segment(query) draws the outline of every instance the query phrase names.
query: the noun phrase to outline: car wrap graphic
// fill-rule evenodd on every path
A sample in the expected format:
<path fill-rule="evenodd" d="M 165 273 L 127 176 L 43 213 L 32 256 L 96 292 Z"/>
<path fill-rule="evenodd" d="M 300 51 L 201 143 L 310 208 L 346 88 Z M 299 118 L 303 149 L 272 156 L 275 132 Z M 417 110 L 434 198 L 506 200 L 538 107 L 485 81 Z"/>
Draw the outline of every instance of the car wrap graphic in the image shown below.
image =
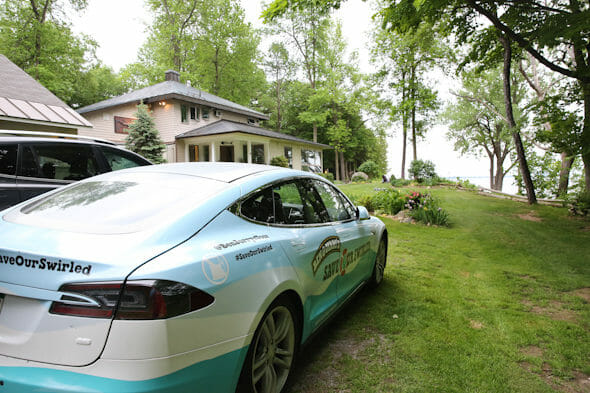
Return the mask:
<path fill-rule="evenodd" d="M 335 252 L 340 252 L 341 244 L 339 236 L 330 236 L 323 240 L 315 254 L 312 260 L 312 269 L 314 276 L 317 272 L 320 266 L 327 256 Z"/>
<path fill-rule="evenodd" d="M 27 258 L 20 255 L 12 256 L 0 255 L 0 264 L 12 265 L 18 267 L 28 269 L 45 270 L 49 271 L 75 273 L 86 275 L 90 275 L 92 269 L 92 265 L 81 265 L 72 261 L 68 262 L 65 262 L 60 259 L 56 261 L 44 257 L 39 259 Z"/>

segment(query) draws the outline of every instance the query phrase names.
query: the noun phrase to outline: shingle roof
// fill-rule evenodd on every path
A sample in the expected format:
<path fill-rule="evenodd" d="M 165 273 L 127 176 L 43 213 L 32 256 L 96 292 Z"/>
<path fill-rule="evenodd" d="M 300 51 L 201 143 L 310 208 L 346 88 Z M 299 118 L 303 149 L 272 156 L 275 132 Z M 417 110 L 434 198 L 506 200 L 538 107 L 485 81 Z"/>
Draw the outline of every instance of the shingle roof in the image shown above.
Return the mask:
<path fill-rule="evenodd" d="M 69 125 L 87 127 L 93 127 L 90 123 L 33 78 L 0 53 L 0 117 L 6 118 L 23 119 L 40 122 L 56 123 L 60 125 Z"/>
<path fill-rule="evenodd" d="M 238 132 L 255 135 L 265 136 L 270 138 L 279 139 L 316 146 L 325 149 L 333 149 L 331 146 L 306 140 L 289 135 L 242 123 L 226 120 L 220 120 L 199 128 L 177 135 L 176 139 L 224 134 Z"/>
<path fill-rule="evenodd" d="M 218 109 L 227 110 L 253 117 L 259 119 L 268 119 L 268 116 L 264 114 L 222 98 L 176 81 L 166 81 L 151 86 L 140 89 L 78 109 L 77 111 L 81 114 L 120 105 L 131 103 L 138 103 L 143 100 L 145 103 L 173 98 L 208 106 Z"/>

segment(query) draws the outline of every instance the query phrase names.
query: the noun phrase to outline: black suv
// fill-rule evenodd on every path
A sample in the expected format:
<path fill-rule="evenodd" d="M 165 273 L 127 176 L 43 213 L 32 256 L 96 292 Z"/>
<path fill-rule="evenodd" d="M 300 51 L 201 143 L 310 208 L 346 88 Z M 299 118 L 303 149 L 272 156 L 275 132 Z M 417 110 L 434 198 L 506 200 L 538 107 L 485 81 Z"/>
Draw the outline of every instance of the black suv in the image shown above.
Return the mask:
<path fill-rule="evenodd" d="M 53 189 L 88 177 L 115 170 L 138 166 L 151 165 L 149 161 L 138 154 L 119 148 L 110 142 L 80 137 L 73 135 L 64 135 L 57 138 L 57 134 L 36 133 L 15 131 L 14 134 L 43 135 L 43 137 L 25 136 L 4 136 L 13 132 L 1 131 L 0 136 L 0 210 Z"/>

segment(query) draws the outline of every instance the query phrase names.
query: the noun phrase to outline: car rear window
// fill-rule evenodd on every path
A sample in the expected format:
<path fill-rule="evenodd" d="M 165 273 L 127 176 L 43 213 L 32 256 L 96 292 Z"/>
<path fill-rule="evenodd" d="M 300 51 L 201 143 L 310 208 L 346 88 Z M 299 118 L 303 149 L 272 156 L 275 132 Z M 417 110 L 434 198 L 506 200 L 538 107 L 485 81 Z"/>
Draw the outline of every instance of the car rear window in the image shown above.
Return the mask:
<path fill-rule="evenodd" d="M 116 180 L 111 178 L 100 181 L 84 181 L 37 200 L 5 215 L 4 219 L 11 222 L 76 232 L 106 234 L 128 233 L 149 229 L 150 225 L 174 216 L 193 208 L 227 187 L 227 183 L 208 179 L 182 175 L 155 173 L 117 175 Z"/>

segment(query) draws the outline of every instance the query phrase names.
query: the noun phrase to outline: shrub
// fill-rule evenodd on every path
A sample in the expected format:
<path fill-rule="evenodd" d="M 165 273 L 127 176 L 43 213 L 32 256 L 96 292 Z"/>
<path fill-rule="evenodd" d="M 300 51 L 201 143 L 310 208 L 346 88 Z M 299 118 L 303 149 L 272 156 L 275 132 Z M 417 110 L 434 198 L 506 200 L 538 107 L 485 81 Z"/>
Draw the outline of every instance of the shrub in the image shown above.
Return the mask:
<path fill-rule="evenodd" d="M 419 183 L 423 183 L 427 182 L 431 185 L 437 181 L 438 177 L 435 171 L 435 167 L 433 163 L 428 160 L 424 161 L 420 160 L 413 160 L 410 165 L 409 174 Z"/>
<path fill-rule="evenodd" d="M 396 179 L 395 177 L 391 177 L 393 178 L 390 181 L 391 185 L 395 187 L 404 187 L 412 183 L 411 182 L 411 181 L 407 179 Z"/>
<path fill-rule="evenodd" d="M 574 215 L 587 216 L 590 214 L 590 192 L 584 191 L 579 193 L 573 198 L 570 209 L 570 213 Z"/>
<path fill-rule="evenodd" d="M 351 196 L 351 199 L 356 206 L 364 206 L 368 211 L 373 212 L 377 209 L 374 203 L 374 195 L 364 195 L 359 197 L 357 196 Z"/>
<path fill-rule="evenodd" d="M 404 209 L 405 199 L 398 190 L 391 189 L 378 191 L 374 196 L 373 204 L 381 210 L 388 214 L 393 215 Z"/>
<path fill-rule="evenodd" d="M 361 164 L 358 168 L 358 172 L 363 172 L 368 175 L 371 180 L 380 176 L 379 172 L 379 168 L 377 164 L 373 161 L 372 160 L 368 160 Z"/>
<path fill-rule="evenodd" d="M 428 194 L 424 194 L 417 192 L 413 192 L 406 196 L 407 200 L 405 206 L 409 211 L 409 216 L 416 220 L 429 225 L 449 226 L 449 220 L 448 213 L 440 207 L 438 201 Z"/>
<path fill-rule="evenodd" d="M 270 162 L 270 165 L 281 167 L 285 167 L 285 168 L 289 167 L 288 159 L 286 157 L 282 156 L 276 156 L 272 158 Z"/>
<path fill-rule="evenodd" d="M 334 179 L 334 174 L 333 174 L 330 172 L 326 172 L 322 173 L 318 173 L 319 175 L 332 182 L 334 182 L 335 178 Z"/>
<path fill-rule="evenodd" d="M 356 172 L 352 174 L 351 179 L 352 182 L 361 182 L 369 180 L 369 176 L 366 174 L 362 172 Z"/>

